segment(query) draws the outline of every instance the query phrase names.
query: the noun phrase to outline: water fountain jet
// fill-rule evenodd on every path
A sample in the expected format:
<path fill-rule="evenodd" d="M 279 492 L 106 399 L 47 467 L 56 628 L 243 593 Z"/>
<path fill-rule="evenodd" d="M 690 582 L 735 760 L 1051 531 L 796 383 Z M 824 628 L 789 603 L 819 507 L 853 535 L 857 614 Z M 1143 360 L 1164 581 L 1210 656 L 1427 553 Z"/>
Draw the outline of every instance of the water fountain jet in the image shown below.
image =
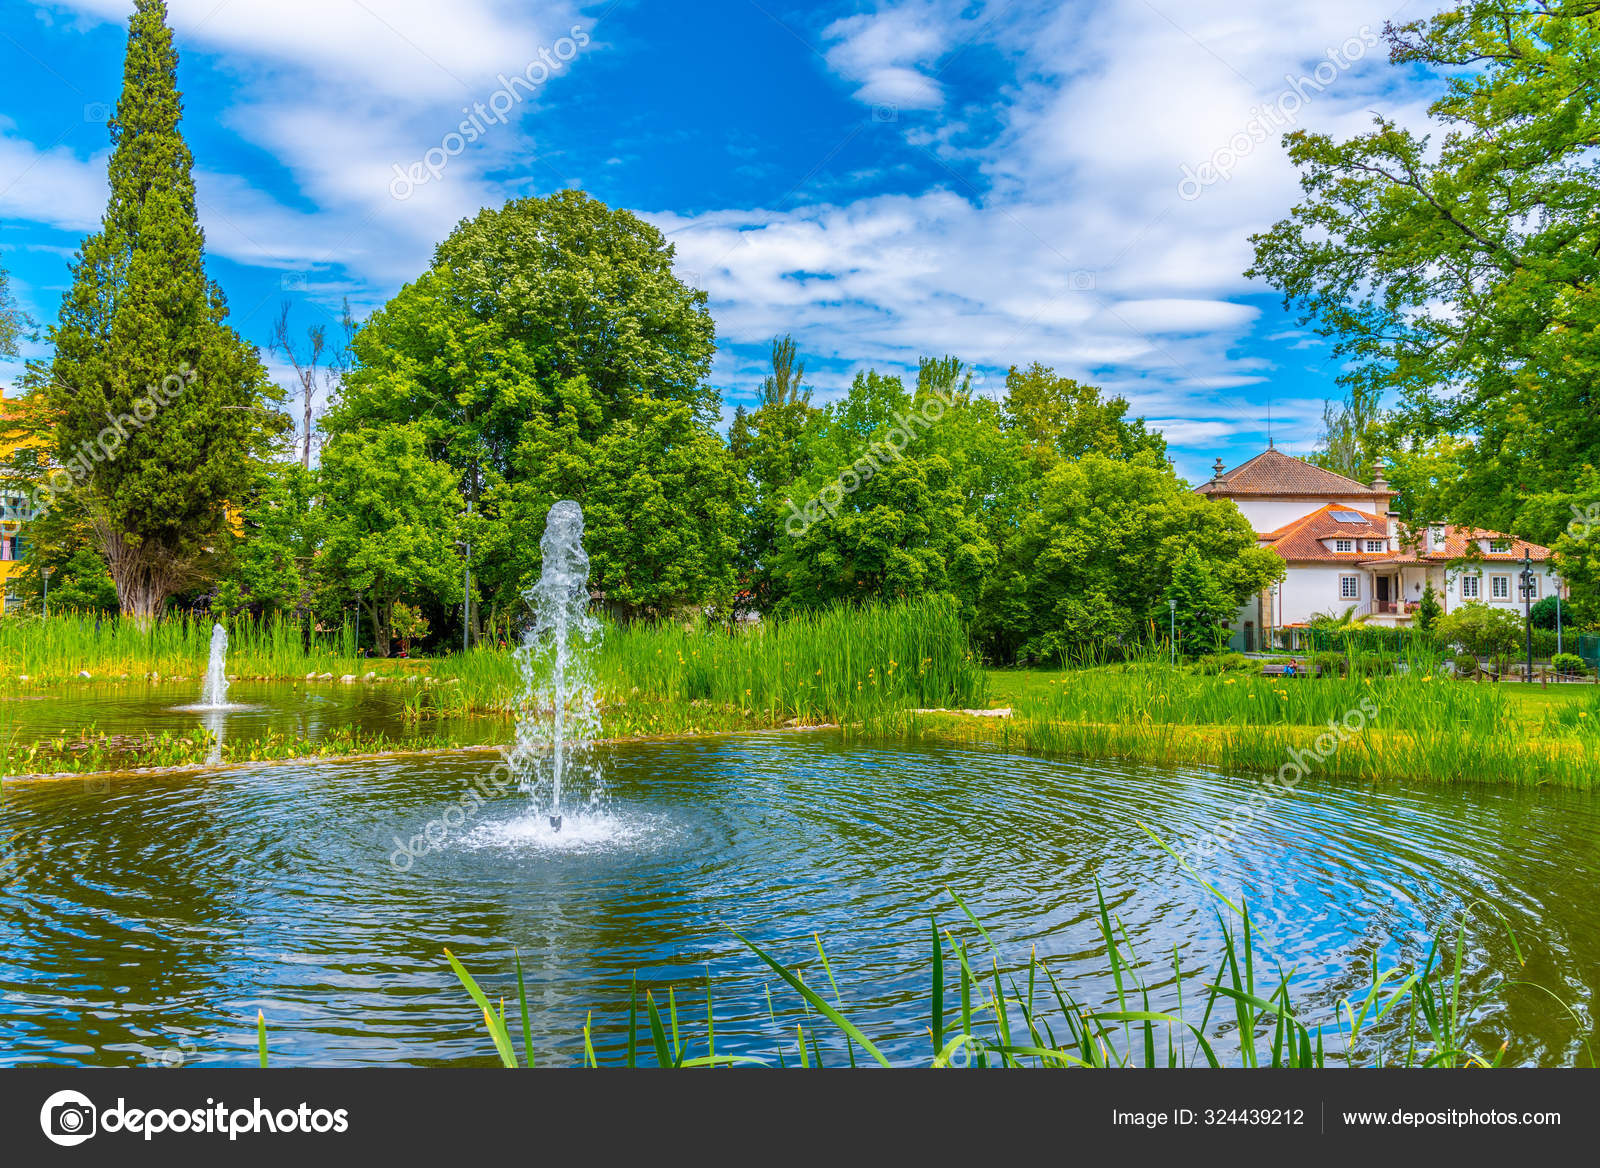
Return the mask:
<path fill-rule="evenodd" d="M 225 707 L 227 703 L 228 680 L 226 670 L 226 657 L 229 639 L 226 629 L 219 623 L 214 624 L 211 638 L 208 662 L 199 705 L 200 709 L 213 709 Z"/>
<path fill-rule="evenodd" d="M 589 612 L 589 558 L 583 547 L 583 513 L 578 503 L 568 500 L 552 505 L 541 541 L 542 566 L 539 580 L 523 594 L 535 618 L 515 653 L 522 683 L 517 703 L 517 737 L 508 761 L 521 791 L 531 799 L 535 814 L 544 815 L 552 832 L 560 832 L 565 818 L 562 801 L 583 786 L 589 809 L 598 808 L 603 797 L 602 772 L 590 753 L 601 724 L 592 671 L 592 658 L 600 643 L 601 623 Z"/>

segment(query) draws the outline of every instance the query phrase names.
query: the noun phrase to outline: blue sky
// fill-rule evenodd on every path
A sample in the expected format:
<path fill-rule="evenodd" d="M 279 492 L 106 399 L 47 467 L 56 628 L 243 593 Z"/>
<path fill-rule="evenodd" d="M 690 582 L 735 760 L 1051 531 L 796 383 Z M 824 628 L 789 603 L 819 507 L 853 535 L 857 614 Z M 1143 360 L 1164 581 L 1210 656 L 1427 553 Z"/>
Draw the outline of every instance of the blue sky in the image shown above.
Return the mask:
<path fill-rule="evenodd" d="M 1232 465 L 1263 447 L 1269 401 L 1279 446 L 1310 451 L 1337 371 L 1323 342 L 1297 327 L 1268 289 L 1244 279 L 1250 236 L 1290 207 L 1298 186 L 1277 139 L 1290 126 L 1351 135 L 1380 113 L 1421 127 L 1427 95 L 1375 43 L 1385 20 L 1425 16 L 1427 9 L 1361 0 L 1120 0 L 1062 3 L 905 0 L 796 6 L 777 0 L 584 4 L 475 0 L 169 0 L 211 266 L 243 335 L 262 346 L 285 299 L 297 326 L 332 320 L 345 296 L 362 316 L 427 267 L 433 245 L 478 208 L 571 185 L 642 214 L 670 234 L 682 275 L 708 292 L 721 346 L 712 377 L 729 406 L 749 401 L 773 334 L 794 333 L 822 401 L 839 395 L 860 368 L 905 371 L 923 354 L 962 356 L 997 393 L 1008 365 L 1040 361 L 1121 394 L 1170 438 L 1180 471 L 1197 479 L 1219 453 Z M 97 224 L 105 202 L 106 112 L 118 93 L 128 0 L 7 0 L 0 49 L 0 257 L 32 316 L 53 319 L 77 241 Z M 505 109 L 470 145 L 445 140 L 479 103 Z M 401 199 L 396 177 L 445 146 L 445 165 Z M 287 386 L 287 369 L 264 351 L 269 368 Z M 503 78 L 529 77 L 507 98 Z"/>

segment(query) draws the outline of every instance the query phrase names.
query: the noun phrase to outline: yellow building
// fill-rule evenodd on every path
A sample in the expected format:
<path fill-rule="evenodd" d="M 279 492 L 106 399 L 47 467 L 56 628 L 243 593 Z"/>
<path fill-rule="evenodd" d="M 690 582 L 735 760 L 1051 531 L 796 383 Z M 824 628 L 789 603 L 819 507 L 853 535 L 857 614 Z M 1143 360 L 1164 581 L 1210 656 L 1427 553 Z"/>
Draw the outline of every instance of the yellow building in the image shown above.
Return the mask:
<path fill-rule="evenodd" d="M 27 549 L 26 523 L 32 518 L 32 510 L 26 494 L 16 488 L 0 485 L 0 612 L 15 610 L 21 602 L 16 592 L 16 584 Z M 22 448 L 40 445 L 21 426 L 19 409 L 16 403 L 7 401 L 0 388 L 0 465 L 8 464 L 15 453 Z"/>

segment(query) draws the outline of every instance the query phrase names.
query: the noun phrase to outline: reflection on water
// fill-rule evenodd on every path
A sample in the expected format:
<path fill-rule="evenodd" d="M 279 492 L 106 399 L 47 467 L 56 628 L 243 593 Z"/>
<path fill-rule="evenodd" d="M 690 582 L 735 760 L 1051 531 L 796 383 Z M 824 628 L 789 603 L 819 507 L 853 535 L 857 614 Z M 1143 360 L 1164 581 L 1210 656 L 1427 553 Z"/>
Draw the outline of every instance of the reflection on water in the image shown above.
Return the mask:
<path fill-rule="evenodd" d="M 1255 786 L 1226 776 L 940 749 L 847 745 L 827 734 L 779 735 L 619 746 L 607 756 L 613 799 L 606 816 L 548 832 L 517 793 L 492 798 L 458 822 L 449 818 L 488 761 L 461 757 L 353 761 L 112 780 L 98 791 L 77 778 L 7 785 L 0 820 L 10 862 L 0 867 L 0 1063 L 128 1065 L 193 1048 L 192 1062 L 248 1063 L 257 1008 L 265 1012 L 278 1065 L 492 1063 L 480 1018 L 440 956 L 446 944 L 497 993 L 511 992 L 511 951 L 522 954 L 542 1061 L 575 1063 L 589 1010 L 603 1059 L 618 1048 L 631 978 L 699 997 L 708 966 L 716 985 L 718 1050 L 771 1055 L 778 1038 L 763 996 L 772 976 L 729 934 L 732 927 L 821 978 L 810 933 L 821 932 L 851 1017 L 898 1058 L 926 1057 L 928 914 L 960 924 L 943 886 L 957 890 L 1017 962 L 1035 947 L 1078 996 L 1099 1003 L 1109 987 L 1095 917 L 1095 880 L 1102 884 L 1152 982 L 1163 982 L 1175 948 L 1192 993 L 1214 969 L 1220 939 L 1213 903 L 1134 822 L 1140 819 L 1176 847 L 1199 836 Z M 1363 985 L 1362 967 L 1420 956 L 1433 932 L 1485 898 L 1513 924 L 1528 964 L 1519 970 L 1500 922 L 1481 912 L 1467 927 L 1472 968 L 1528 978 L 1580 1011 L 1577 1024 L 1545 993 L 1513 989 L 1496 997 L 1484 1022 L 1484 1045 L 1511 1036 L 1510 1061 L 1572 1061 L 1600 978 L 1600 905 L 1592 895 L 1600 828 L 1596 799 L 1580 793 L 1307 785 L 1272 804 L 1206 874 L 1226 892 L 1247 895 L 1272 956 L 1298 969 L 1310 1002 L 1322 1007 Z M 457 825 L 401 872 L 391 861 L 396 846 L 437 822 Z M 773 986 L 781 1023 L 793 995 Z"/>
<path fill-rule="evenodd" d="M 240 680 L 229 684 L 226 705 L 216 709 L 194 704 L 190 685 L 82 684 L 51 691 L 0 695 L 0 732 L 22 743 L 66 732 L 70 737 L 84 731 L 114 736 L 193 732 L 198 726 L 238 744 L 274 735 L 295 735 L 313 742 L 332 732 L 356 731 L 365 736 L 381 733 L 398 743 L 418 734 L 430 737 L 449 736 L 464 745 L 508 742 L 514 729 L 507 718 L 466 718 L 409 722 L 404 717 L 405 697 L 413 688 L 402 683 L 258 682 Z"/>

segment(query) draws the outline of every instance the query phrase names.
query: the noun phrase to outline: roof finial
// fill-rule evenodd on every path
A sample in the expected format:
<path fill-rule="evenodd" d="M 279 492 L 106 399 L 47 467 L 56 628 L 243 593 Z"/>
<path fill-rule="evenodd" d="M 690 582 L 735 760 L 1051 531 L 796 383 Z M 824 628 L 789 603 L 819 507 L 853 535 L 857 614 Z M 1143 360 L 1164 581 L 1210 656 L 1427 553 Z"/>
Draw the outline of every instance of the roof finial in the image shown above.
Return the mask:
<path fill-rule="evenodd" d="M 1213 482 L 1218 482 L 1222 481 L 1224 474 L 1224 465 L 1223 460 L 1219 456 L 1215 461 L 1213 469 Z"/>

